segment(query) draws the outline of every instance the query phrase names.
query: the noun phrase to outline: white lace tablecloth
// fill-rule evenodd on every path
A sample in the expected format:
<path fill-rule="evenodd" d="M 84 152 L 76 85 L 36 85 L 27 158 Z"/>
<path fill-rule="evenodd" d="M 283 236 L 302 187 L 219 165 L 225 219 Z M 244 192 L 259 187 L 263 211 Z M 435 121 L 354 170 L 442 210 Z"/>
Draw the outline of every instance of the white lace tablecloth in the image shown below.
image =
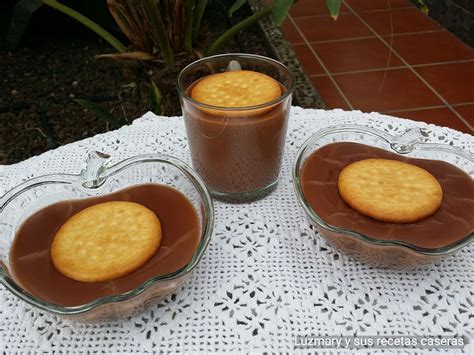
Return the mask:
<path fill-rule="evenodd" d="M 66 353 L 87 352 L 139 353 L 154 352 L 232 352 L 293 351 L 295 338 L 299 335 L 407 335 L 411 336 L 462 335 L 472 342 L 463 349 L 468 353 L 474 353 L 474 315 L 473 311 L 474 271 L 474 244 L 439 263 L 413 271 L 395 271 L 373 268 L 338 253 L 321 238 L 312 232 L 293 192 L 290 169 L 297 150 L 312 133 L 324 127 L 340 124 L 356 123 L 378 128 L 393 134 L 401 133 L 409 127 L 417 126 L 429 128 L 432 142 L 451 144 L 474 152 L 474 137 L 449 129 L 372 113 L 312 110 L 293 107 L 291 115 L 281 176 L 277 190 L 267 198 L 250 204 L 238 205 L 215 202 L 216 220 L 215 231 L 205 255 L 189 280 L 173 295 L 135 317 L 94 325 L 77 324 L 36 310 L 0 286 L 0 349 L 7 353 L 58 351 Z M 0 194 L 17 184 L 34 176 L 59 172 L 78 173 L 89 150 L 100 150 L 112 154 L 114 162 L 138 154 L 159 152 L 175 156 L 190 163 L 183 119 L 159 117 L 149 113 L 129 126 L 67 145 L 14 165 L 0 167 Z"/>

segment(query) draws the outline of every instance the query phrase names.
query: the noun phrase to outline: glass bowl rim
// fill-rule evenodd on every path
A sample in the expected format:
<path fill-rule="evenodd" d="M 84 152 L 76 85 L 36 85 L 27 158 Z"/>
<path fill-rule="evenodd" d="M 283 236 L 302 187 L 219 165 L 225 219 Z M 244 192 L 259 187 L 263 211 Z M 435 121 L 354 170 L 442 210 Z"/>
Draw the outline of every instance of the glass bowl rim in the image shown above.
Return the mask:
<path fill-rule="evenodd" d="M 101 297 L 83 305 L 73 306 L 61 306 L 41 299 L 29 293 L 14 281 L 0 263 L 0 283 L 16 296 L 22 300 L 40 309 L 59 315 L 78 315 L 91 311 L 97 307 L 112 303 L 129 300 L 141 294 L 157 283 L 173 280 L 188 274 L 198 265 L 209 243 L 214 226 L 214 209 L 212 200 L 206 186 L 201 178 L 190 166 L 179 159 L 163 154 L 155 153 L 137 155 L 123 160 L 105 169 L 104 180 L 132 166 L 144 163 L 161 163 L 173 166 L 189 179 L 201 198 L 205 214 L 202 227 L 201 238 L 191 259 L 186 265 L 174 272 L 150 278 L 131 290 L 117 295 Z M 24 192 L 40 185 L 59 183 L 73 184 L 81 181 L 81 174 L 54 173 L 38 176 L 21 183 L 7 191 L 0 199 L 0 214 L 11 201 Z"/>
<path fill-rule="evenodd" d="M 304 195 L 301 184 L 300 173 L 303 162 L 303 156 L 308 151 L 309 147 L 319 139 L 330 134 L 337 133 L 362 133 L 374 136 L 384 141 L 390 145 L 396 144 L 396 136 L 374 128 L 360 125 L 347 124 L 343 125 L 333 126 L 317 131 L 307 138 L 298 151 L 292 167 L 293 187 L 299 203 L 309 218 L 320 227 L 335 233 L 341 234 L 352 237 L 364 242 L 381 247 L 399 247 L 408 249 L 422 255 L 431 256 L 439 256 L 448 254 L 457 250 L 469 244 L 474 241 L 474 232 L 470 233 L 464 238 L 439 248 L 428 248 L 420 247 L 414 244 L 398 240 L 384 240 L 376 239 L 362 233 L 349 229 L 335 226 L 328 223 L 315 212 L 310 205 Z M 414 142 L 411 146 L 411 150 L 424 151 L 441 151 L 453 154 L 469 161 L 474 165 L 474 155 L 460 148 L 444 144 L 432 143 Z M 426 130 L 419 128 L 419 131 L 426 135 Z M 400 152 L 393 151 L 401 156 Z"/>
<path fill-rule="evenodd" d="M 282 63 L 272 58 L 254 54 L 242 53 L 224 53 L 226 54 L 221 54 L 204 57 L 193 62 L 184 67 L 179 73 L 176 80 L 176 85 L 179 96 L 190 102 L 196 106 L 219 111 L 242 112 L 264 108 L 275 105 L 283 101 L 294 92 L 295 84 L 295 79 L 294 75 L 290 69 Z M 284 93 L 274 100 L 260 104 L 251 106 L 239 107 L 230 107 L 209 105 L 195 100 L 190 96 L 186 94 L 186 87 L 184 90 L 180 84 L 180 80 L 185 72 L 195 66 L 217 58 L 224 58 L 227 57 L 238 57 L 256 59 L 273 64 L 274 65 L 281 68 L 287 72 L 290 79 L 290 84 Z"/>

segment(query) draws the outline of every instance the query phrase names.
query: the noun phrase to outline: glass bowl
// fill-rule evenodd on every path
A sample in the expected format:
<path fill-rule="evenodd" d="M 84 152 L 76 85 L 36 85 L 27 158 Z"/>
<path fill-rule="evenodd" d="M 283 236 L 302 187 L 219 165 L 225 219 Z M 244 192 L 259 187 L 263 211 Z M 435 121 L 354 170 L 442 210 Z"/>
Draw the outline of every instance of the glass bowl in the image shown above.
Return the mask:
<path fill-rule="evenodd" d="M 377 266 L 400 268 L 409 268 L 437 261 L 472 242 L 474 238 L 473 230 L 462 238 L 448 244 L 433 248 L 422 247 L 404 239 L 398 234 L 390 238 L 384 239 L 379 236 L 367 235 L 358 231 L 331 224 L 316 213 L 303 193 L 301 177 L 301 172 L 304 162 L 312 153 L 326 145 L 337 142 L 353 142 L 379 148 L 403 157 L 436 160 L 447 162 L 459 168 L 465 172 L 472 178 L 474 174 L 474 156 L 469 152 L 448 145 L 426 143 L 428 135 L 427 131 L 420 129 L 411 129 L 398 136 L 394 136 L 379 130 L 357 125 L 341 125 L 316 132 L 305 142 L 298 152 L 293 167 L 293 184 L 296 195 L 312 226 L 332 245 L 337 249 L 367 263 Z"/>
<path fill-rule="evenodd" d="M 89 156 L 84 169 L 78 174 L 54 174 L 37 177 L 20 184 L 9 191 L 0 199 L 0 282 L 17 297 L 40 309 L 58 315 L 86 322 L 90 322 L 133 315 L 149 304 L 174 292 L 189 276 L 201 259 L 205 251 L 212 233 L 214 218 L 212 201 L 203 181 L 188 165 L 177 159 L 159 154 L 151 154 L 135 156 L 108 167 L 110 156 L 99 152 L 92 152 Z M 23 288 L 13 275 L 9 255 L 16 232 L 24 220 L 37 211 L 56 202 L 81 199 L 108 194 L 132 186 L 146 183 L 156 183 L 171 187 L 183 194 L 194 207 L 198 216 L 200 231 L 200 239 L 191 260 L 182 268 L 171 273 L 150 278 L 134 289 L 121 294 L 103 297 L 79 306 L 62 306 L 50 303 L 33 295 Z"/>

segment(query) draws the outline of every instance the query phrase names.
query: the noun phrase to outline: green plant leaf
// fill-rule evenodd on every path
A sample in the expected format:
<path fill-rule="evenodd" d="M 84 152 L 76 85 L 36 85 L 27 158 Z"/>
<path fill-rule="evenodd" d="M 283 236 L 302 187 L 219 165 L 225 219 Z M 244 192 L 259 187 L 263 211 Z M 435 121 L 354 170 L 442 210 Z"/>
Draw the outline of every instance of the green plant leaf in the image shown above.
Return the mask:
<path fill-rule="evenodd" d="M 149 96 L 151 108 L 153 113 L 157 115 L 161 115 L 162 113 L 162 105 L 163 97 L 161 92 L 154 82 L 155 81 L 151 80 L 150 85 Z"/>
<path fill-rule="evenodd" d="M 208 0 L 198 0 L 195 11 L 194 10 L 193 25 L 193 39 L 194 41 L 197 37 L 199 33 L 202 19 L 206 7 L 208 2 Z"/>
<path fill-rule="evenodd" d="M 423 1 L 425 0 L 417 0 L 417 2 L 421 11 L 426 15 L 430 14 L 429 13 L 429 9 L 425 2 Z"/>
<path fill-rule="evenodd" d="M 96 55 L 95 58 L 109 58 L 119 60 L 141 60 L 146 61 L 158 59 L 155 56 L 149 53 L 141 51 L 130 51 L 128 52 L 122 53 L 118 53 L 104 54 Z"/>
<path fill-rule="evenodd" d="M 104 39 L 106 41 L 118 51 L 122 53 L 126 51 L 126 47 L 116 38 L 102 27 L 90 19 L 69 7 L 60 3 L 55 0 L 42 0 L 43 3 L 59 11 L 81 23 Z"/>
<path fill-rule="evenodd" d="M 118 126 L 118 127 L 126 123 L 124 119 L 120 119 L 113 115 L 104 107 L 93 101 L 82 99 L 74 99 L 74 101 L 91 112 L 95 113 L 97 116 L 105 122 L 109 122 L 114 124 Z"/>
<path fill-rule="evenodd" d="M 13 50 L 17 48 L 30 19 L 31 15 L 39 8 L 44 4 L 41 0 L 21 0 L 16 3 L 12 13 L 10 22 L 6 36 L 5 41 L 5 45 L 7 49 Z"/>
<path fill-rule="evenodd" d="M 327 0 L 327 6 L 330 16 L 336 21 L 339 15 L 340 8 L 342 1 L 343 0 Z"/>
<path fill-rule="evenodd" d="M 262 19 L 268 16 L 272 13 L 272 7 L 268 6 L 258 11 L 251 16 L 244 19 L 230 28 L 215 40 L 209 47 L 205 52 L 206 56 L 214 54 L 221 46 L 240 31 L 252 25 Z"/>
<path fill-rule="evenodd" d="M 149 18 L 152 30 L 157 39 L 165 61 L 167 67 L 172 67 L 175 63 L 173 51 L 167 35 L 167 31 L 159 8 L 157 4 L 154 0 L 144 0 L 143 5 Z"/>
<path fill-rule="evenodd" d="M 184 49 L 188 51 L 188 52 L 192 52 L 193 24 L 193 17 L 195 5 L 195 0 L 186 0 L 185 5 L 185 15 L 184 34 L 183 43 Z"/>
<path fill-rule="evenodd" d="M 234 4 L 233 4 L 229 10 L 228 15 L 230 17 L 238 10 L 245 4 L 246 4 L 248 0 L 236 0 Z"/>
<path fill-rule="evenodd" d="M 273 1 L 272 10 L 272 16 L 274 21 L 277 26 L 280 26 L 283 22 L 288 14 L 288 10 L 289 10 L 293 3 L 293 0 L 275 0 Z"/>

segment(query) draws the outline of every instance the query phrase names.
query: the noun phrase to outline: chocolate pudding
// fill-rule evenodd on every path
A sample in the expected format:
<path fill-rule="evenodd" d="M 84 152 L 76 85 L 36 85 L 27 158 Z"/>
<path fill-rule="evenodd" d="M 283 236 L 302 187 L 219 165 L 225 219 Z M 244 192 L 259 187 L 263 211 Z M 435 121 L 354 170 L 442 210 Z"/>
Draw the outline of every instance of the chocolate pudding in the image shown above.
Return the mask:
<path fill-rule="evenodd" d="M 201 175 L 209 188 L 216 192 L 232 193 L 253 192 L 271 185 L 278 180 L 284 146 L 291 100 L 291 94 L 278 103 L 263 110 L 239 110 L 226 114 L 225 108 L 209 110 L 188 100 L 182 100 L 183 112 L 193 165 L 194 169 Z M 196 82 L 187 88 L 186 92 L 189 96 Z M 281 85 L 282 95 L 287 90 Z"/>
<path fill-rule="evenodd" d="M 10 253 L 10 258 L 14 277 L 19 284 L 31 293 L 39 298 L 60 306 L 75 306 L 85 304 L 102 297 L 120 294 L 134 289 L 150 278 L 175 272 L 188 264 L 196 250 L 200 237 L 200 227 L 197 212 L 191 203 L 183 194 L 172 188 L 157 184 L 142 184 L 125 189 L 104 196 L 59 202 L 49 206 L 35 213 L 26 220 L 17 232 Z M 50 246 L 57 231 L 71 216 L 89 206 L 108 201 L 131 201 L 141 204 L 154 212 L 161 220 L 162 234 L 161 246 L 151 259 L 136 271 L 117 279 L 104 282 L 81 282 L 68 278 L 55 269 L 50 256 Z"/>
<path fill-rule="evenodd" d="M 319 217 L 332 226 L 353 230 L 375 239 L 382 240 L 399 240 L 423 248 L 433 249 L 444 247 L 461 240 L 473 233 L 474 229 L 474 186 L 473 179 L 466 173 L 455 166 L 443 161 L 410 158 L 401 156 L 382 149 L 356 143 L 343 142 L 329 144 L 319 149 L 310 155 L 304 163 L 301 173 L 301 181 L 303 193 L 309 204 Z M 381 222 L 359 213 L 346 204 L 339 194 L 337 181 L 339 174 L 344 167 L 351 163 L 368 158 L 376 158 L 391 159 L 406 162 L 420 167 L 431 173 L 439 182 L 443 191 L 443 198 L 440 208 L 432 215 L 417 222 L 404 224 Z"/>

